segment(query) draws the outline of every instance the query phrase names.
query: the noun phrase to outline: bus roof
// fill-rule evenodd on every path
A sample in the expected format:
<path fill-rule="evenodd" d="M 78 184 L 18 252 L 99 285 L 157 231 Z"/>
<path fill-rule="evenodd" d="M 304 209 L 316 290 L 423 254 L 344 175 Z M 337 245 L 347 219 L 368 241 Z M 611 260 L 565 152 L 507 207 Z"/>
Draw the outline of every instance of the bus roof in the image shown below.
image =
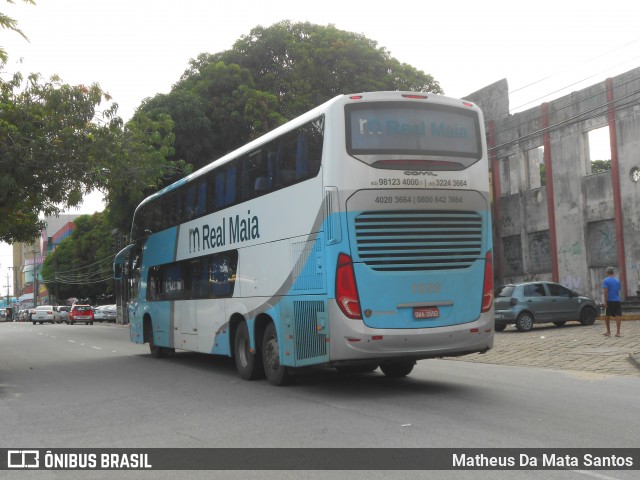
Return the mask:
<path fill-rule="evenodd" d="M 378 92 L 364 92 L 337 96 L 255 139 L 239 148 L 219 158 L 145 198 L 137 207 L 136 211 L 143 205 L 156 198 L 176 189 L 181 186 L 213 170 L 242 155 L 251 151 L 284 133 L 305 123 L 315 118 L 335 104 L 341 103 L 345 104 L 351 101 L 396 101 L 406 99 L 421 100 L 433 103 L 464 106 L 480 110 L 475 104 L 466 100 L 425 92 L 393 91 L 380 91 Z"/>

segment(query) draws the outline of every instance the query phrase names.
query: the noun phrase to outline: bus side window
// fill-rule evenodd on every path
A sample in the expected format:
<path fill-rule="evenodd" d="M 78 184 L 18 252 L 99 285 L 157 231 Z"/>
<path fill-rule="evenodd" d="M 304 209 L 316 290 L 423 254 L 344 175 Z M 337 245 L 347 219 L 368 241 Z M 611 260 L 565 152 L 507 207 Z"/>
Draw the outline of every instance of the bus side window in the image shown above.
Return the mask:
<path fill-rule="evenodd" d="M 324 125 L 324 119 L 321 118 L 304 127 L 307 140 L 308 171 L 309 177 L 315 177 L 319 171 L 321 163 L 324 137 L 323 133 Z"/>
<path fill-rule="evenodd" d="M 224 202 L 224 207 L 234 204 L 236 199 L 236 165 L 230 165 L 226 170 L 226 176 Z"/>
<path fill-rule="evenodd" d="M 308 177 L 308 147 L 307 138 L 304 132 L 300 131 L 298 135 L 296 149 L 296 179 L 300 180 Z"/>
<path fill-rule="evenodd" d="M 192 184 L 186 187 L 182 196 L 183 208 L 183 221 L 191 220 L 195 216 L 196 206 L 196 186 Z"/>
<path fill-rule="evenodd" d="M 207 183 L 205 179 L 199 182 L 197 190 L 197 201 L 195 211 L 195 216 L 200 216 L 204 214 L 206 210 L 207 200 Z"/>
<path fill-rule="evenodd" d="M 161 270 L 161 281 L 162 283 L 161 288 L 162 292 L 161 296 L 163 300 L 177 300 L 185 298 L 185 284 L 182 266 L 180 263 L 172 263 L 174 264 L 164 265 Z"/>
<path fill-rule="evenodd" d="M 233 295 L 237 265 L 237 250 L 223 254 L 215 255 L 209 259 L 209 277 L 210 293 L 211 297 L 230 297 Z"/>
<path fill-rule="evenodd" d="M 147 296 L 147 301 L 154 301 L 159 299 L 160 291 L 160 271 L 159 267 L 150 267 L 148 273 Z"/>
<path fill-rule="evenodd" d="M 213 209 L 209 211 L 215 211 L 220 209 L 224 207 L 225 189 L 225 179 L 226 177 L 224 169 L 221 169 L 215 173 L 215 189 L 214 196 L 215 200 Z"/>
<path fill-rule="evenodd" d="M 284 138 L 279 139 L 274 145 L 275 153 L 274 153 L 276 182 L 276 188 L 281 188 L 295 183 L 295 153 L 293 145 L 294 140 L 291 139 L 291 135 L 287 134 Z"/>

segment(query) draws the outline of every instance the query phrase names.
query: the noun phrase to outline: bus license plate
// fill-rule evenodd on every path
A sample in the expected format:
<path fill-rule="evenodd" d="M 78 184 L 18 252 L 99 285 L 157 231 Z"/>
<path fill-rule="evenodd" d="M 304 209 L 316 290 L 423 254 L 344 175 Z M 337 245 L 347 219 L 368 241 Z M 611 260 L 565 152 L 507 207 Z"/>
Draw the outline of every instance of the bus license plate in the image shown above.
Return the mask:
<path fill-rule="evenodd" d="M 415 319 L 427 319 L 438 318 L 440 314 L 439 309 L 436 305 L 435 307 L 415 307 L 413 313 Z"/>

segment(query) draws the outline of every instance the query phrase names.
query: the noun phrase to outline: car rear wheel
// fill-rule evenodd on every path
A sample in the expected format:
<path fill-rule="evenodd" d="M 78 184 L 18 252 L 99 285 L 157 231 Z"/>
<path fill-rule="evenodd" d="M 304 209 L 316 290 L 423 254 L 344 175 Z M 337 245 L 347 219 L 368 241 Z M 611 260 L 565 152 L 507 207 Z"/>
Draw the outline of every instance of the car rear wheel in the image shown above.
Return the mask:
<path fill-rule="evenodd" d="M 596 317 L 596 313 L 594 309 L 590 308 L 585 308 L 581 313 L 580 323 L 585 326 L 592 325 L 594 324 Z"/>
<path fill-rule="evenodd" d="M 507 326 L 506 324 L 496 324 L 495 327 L 495 331 L 496 331 L 500 332 L 505 330 Z"/>
<path fill-rule="evenodd" d="M 534 320 L 533 315 L 527 312 L 522 312 L 518 317 L 515 324 L 517 329 L 522 332 L 531 330 L 533 328 Z"/>

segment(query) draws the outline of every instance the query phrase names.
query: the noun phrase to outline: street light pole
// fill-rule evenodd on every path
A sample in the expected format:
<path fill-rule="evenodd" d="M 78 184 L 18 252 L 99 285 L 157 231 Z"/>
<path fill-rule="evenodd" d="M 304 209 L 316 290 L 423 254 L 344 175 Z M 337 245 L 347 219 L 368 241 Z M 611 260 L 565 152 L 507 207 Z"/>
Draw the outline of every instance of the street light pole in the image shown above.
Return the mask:
<path fill-rule="evenodd" d="M 34 260 L 33 269 L 33 286 L 34 290 L 33 294 L 34 302 L 34 308 L 38 306 L 38 287 L 37 264 L 36 255 L 37 251 L 35 247 L 34 247 L 32 251 Z"/>

